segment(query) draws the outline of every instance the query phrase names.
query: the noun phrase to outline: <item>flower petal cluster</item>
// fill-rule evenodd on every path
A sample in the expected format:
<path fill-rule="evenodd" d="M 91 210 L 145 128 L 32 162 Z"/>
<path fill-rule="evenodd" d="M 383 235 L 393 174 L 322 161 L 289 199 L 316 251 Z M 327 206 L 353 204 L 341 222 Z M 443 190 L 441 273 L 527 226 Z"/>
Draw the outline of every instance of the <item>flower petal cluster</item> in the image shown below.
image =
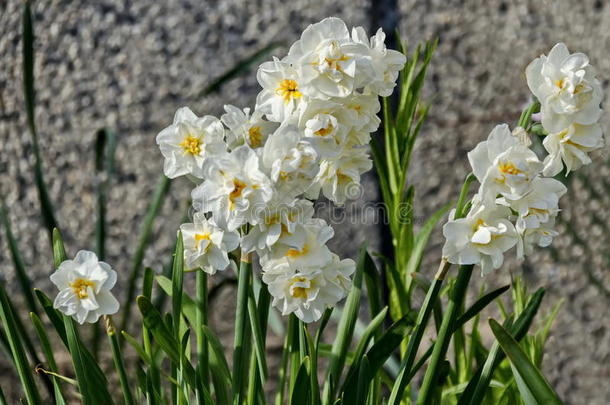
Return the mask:
<path fill-rule="evenodd" d="M 479 143 L 468 155 L 473 174 L 480 183 L 479 190 L 471 202 L 471 208 L 464 218 L 454 218 L 454 212 L 442 229 L 446 240 L 443 249 L 443 255 L 449 262 L 459 264 L 479 264 L 483 274 L 500 267 L 504 259 L 504 253 L 516 245 L 518 259 L 532 253 L 534 246 L 547 247 L 558 233 L 554 228 L 559 209 L 559 200 L 568 191 L 560 181 L 552 178 L 566 167 L 567 173 L 591 162 L 587 153 L 602 146 L 602 131 L 597 121 L 600 116 L 601 88 L 594 75 L 587 56 L 581 53 L 570 54 L 565 45 L 560 43 L 555 46 L 548 55 L 539 57 L 528 66 L 526 72 L 528 85 L 541 104 L 541 124 L 549 132 L 542 143 L 549 154 L 541 161 L 536 153 L 530 148 L 532 144 L 526 129 L 518 127 L 512 132 L 506 124 L 496 126 L 485 141 Z"/>
<path fill-rule="evenodd" d="M 322 194 L 338 205 L 359 196 L 361 175 L 373 166 L 367 148 L 372 134 L 379 126 L 380 96 L 389 96 L 406 61 L 404 54 L 386 48 L 382 29 L 369 39 L 361 26 L 350 32 L 343 21 L 337 18 L 328 18 L 308 27 L 290 48 L 287 56 L 260 64 L 256 77 L 261 87 L 253 110 L 227 105 L 220 120 L 209 116 L 199 118 L 187 108 L 178 109 L 173 124 L 158 134 L 157 141 L 165 159 L 165 174 L 171 178 L 186 175 L 197 184 L 191 194 L 195 211 L 193 222 L 181 226 L 185 248 L 185 261 L 189 269 L 200 268 L 211 274 L 228 266 L 230 252 L 240 247 L 243 255 L 255 252 L 260 258 L 264 280 L 274 298 L 273 303 L 284 314 L 294 313 L 307 323 L 319 319 L 326 308 L 333 306 L 348 293 L 355 264 L 349 259 L 341 260 L 325 246 L 335 232 L 324 220 L 314 218 L 313 201 Z"/>
<path fill-rule="evenodd" d="M 117 274 L 107 263 L 99 261 L 95 253 L 88 251 L 80 250 L 73 260 L 67 260 L 61 263 L 58 268 L 50 277 L 53 284 L 58 288 L 59 292 L 54 301 L 53 307 L 68 316 L 72 316 L 79 324 L 97 322 L 100 316 L 116 314 L 119 308 L 119 303 L 110 291 L 116 283 Z"/>
<path fill-rule="evenodd" d="M 544 175 L 554 176 L 561 172 L 565 166 L 567 173 L 591 162 L 587 153 L 602 147 L 604 143 L 601 129 L 598 123 L 602 113 L 600 105 L 603 97 L 603 91 L 587 56 L 582 53 L 570 53 L 565 44 L 559 42 L 551 50 L 548 56 L 543 55 L 531 62 L 526 69 L 527 82 L 530 89 L 541 104 L 541 121 L 544 128 L 549 134 L 542 143 L 549 154 L 545 160 Z"/>

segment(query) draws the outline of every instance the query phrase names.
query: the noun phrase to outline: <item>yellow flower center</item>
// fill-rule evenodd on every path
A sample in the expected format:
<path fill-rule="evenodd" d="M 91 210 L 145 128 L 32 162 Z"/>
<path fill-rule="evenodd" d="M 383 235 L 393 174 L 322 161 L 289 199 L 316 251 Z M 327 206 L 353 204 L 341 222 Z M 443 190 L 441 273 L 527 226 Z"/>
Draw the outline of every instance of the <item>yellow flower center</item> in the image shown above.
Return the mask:
<path fill-rule="evenodd" d="M 563 78 L 554 82 L 555 86 L 559 88 L 559 89 L 563 89 L 565 85 L 565 78 Z"/>
<path fill-rule="evenodd" d="M 283 98 L 285 103 L 289 102 L 293 99 L 301 98 L 302 96 L 301 92 L 298 90 L 298 86 L 295 80 L 288 79 L 284 79 L 279 83 L 279 87 L 276 89 L 276 93 Z"/>
<path fill-rule="evenodd" d="M 235 200 L 241 196 L 242 192 L 247 186 L 248 185 L 236 178 L 232 181 L 234 186 L 233 190 L 229 195 L 230 207 L 231 211 L 234 207 L 234 204 Z"/>
<path fill-rule="evenodd" d="M 308 297 L 308 290 L 312 288 L 313 286 L 313 281 L 310 282 L 310 285 L 307 289 L 306 287 L 294 286 L 293 285 L 297 283 L 304 283 L 308 281 L 306 278 L 302 277 L 297 277 L 292 281 L 292 285 L 290 291 L 291 296 L 294 298 L 300 298 L 307 299 Z"/>
<path fill-rule="evenodd" d="M 508 162 L 504 163 L 500 163 L 498 167 L 499 171 L 503 174 L 516 175 L 523 173 L 520 169 L 519 169 L 511 162 Z"/>
<path fill-rule="evenodd" d="M 201 241 L 206 240 L 210 241 L 211 240 L 210 238 L 211 234 L 209 233 L 198 233 L 194 235 L 195 243 L 196 241 L 196 247 L 198 248 L 201 242 Z M 207 246 L 206 249 L 207 251 Z"/>
<path fill-rule="evenodd" d="M 249 142 L 251 147 L 256 148 L 262 145 L 262 138 L 263 136 L 261 132 L 261 127 L 259 126 L 253 126 L 249 128 L 248 132 Z"/>
<path fill-rule="evenodd" d="M 76 296 L 80 299 L 84 299 L 88 297 L 88 293 L 87 291 L 89 287 L 94 287 L 95 283 L 87 279 L 80 278 L 69 284 L 73 291 Z"/>
<path fill-rule="evenodd" d="M 294 258 L 307 254 L 309 252 L 309 248 L 307 244 L 305 244 L 301 250 L 293 248 L 289 249 L 286 254 L 287 257 Z"/>
<path fill-rule="evenodd" d="M 183 148 L 185 154 L 199 155 L 201 151 L 201 140 L 189 134 L 179 145 Z"/>
<path fill-rule="evenodd" d="M 316 136 L 325 136 L 332 132 L 334 128 L 332 124 L 329 124 L 326 128 L 322 128 L 314 132 Z"/>
<path fill-rule="evenodd" d="M 336 176 L 337 174 L 337 179 L 339 183 L 348 183 L 352 181 L 352 178 L 347 175 L 346 175 L 340 171 L 337 171 Z"/>

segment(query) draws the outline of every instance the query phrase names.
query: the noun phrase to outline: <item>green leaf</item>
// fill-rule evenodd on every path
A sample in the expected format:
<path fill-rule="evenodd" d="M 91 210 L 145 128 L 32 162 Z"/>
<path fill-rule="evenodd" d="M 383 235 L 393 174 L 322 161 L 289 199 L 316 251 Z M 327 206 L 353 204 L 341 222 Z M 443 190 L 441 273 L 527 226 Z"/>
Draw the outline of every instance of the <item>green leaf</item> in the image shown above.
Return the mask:
<path fill-rule="evenodd" d="M 184 250 L 182 233 L 178 231 L 178 238 L 175 246 L 172 273 L 172 318 L 174 321 L 174 336 L 176 340 L 180 341 L 180 326 L 183 290 L 184 270 Z"/>
<path fill-rule="evenodd" d="M 48 365 L 48 369 L 52 372 L 57 373 L 58 371 L 57 365 L 54 356 L 52 347 L 42 322 L 38 316 L 34 313 L 30 313 L 30 317 L 41 344 L 41 348 Z M 62 393 L 60 384 L 54 377 L 52 380 L 55 403 L 57 405 L 65 405 L 65 400 Z"/>
<path fill-rule="evenodd" d="M 31 287 L 31 281 L 26 271 L 24 263 L 15 238 L 13 234 L 8 216 L 8 212 L 2 197 L 0 197 L 0 220 L 4 227 L 8 245 L 15 269 L 15 273 L 28 307 L 30 311 L 36 314 L 38 313 Z"/>
<path fill-rule="evenodd" d="M 481 312 L 488 304 L 492 302 L 498 297 L 509 289 L 511 285 L 506 285 L 495 290 L 487 294 L 479 299 L 460 316 L 456 321 L 456 329 L 462 326 L 472 318 Z"/>
<path fill-rule="evenodd" d="M 229 399 L 229 393 L 231 389 L 232 380 L 229 366 L 224 354 L 224 351 L 221 343 L 218 338 L 208 326 L 202 324 L 202 330 L 206 337 L 210 351 L 210 369 L 217 396 L 222 395 L 226 402 L 220 402 L 223 403 L 228 403 Z"/>
<path fill-rule="evenodd" d="M 333 346 L 332 353 L 328 370 L 328 377 L 325 385 L 324 392 L 325 403 L 330 403 L 334 397 L 334 393 L 331 389 L 331 385 L 337 387 L 345 362 L 346 357 L 352 338 L 358 314 L 362 290 L 362 283 L 365 264 L 366 250 L 366 245 L 360 249 L 360 253 L 354 278 L 352 288 L 347 298 L 341 319 L 338 326 L 337 335 Z"/>
<path fill-rule="evenodd" d="M 53 229 L 57 227 L 57 222 L 55 218 L 52 204 L 48 192 L 44 178 L 42 165 L 35 122 L 35 96 L 34 73 L 34 34 L 32 16 L 31 12 L 30 1 L 25 1 L 23 8 L 23 19 L 22 23 L 23 41 L 23 65 L 24 95 L 26 106 L 27 119 L 28 125 L 32 139 L 32 149 L 35 159 L 34 170 L 34 177 L 41 205 L 41 215 L 49 235 L 51 235 Z"/>
<path fill-rule="evenodd" d="M 411 275 L 419 270 L 424 251 L 431 234 L 439 220 L 444 217 L 444 216 L 451 206 L 451 204 L 449 203 L 442 207 L 429 217 L 417 234 L 407 264 L 404 275 L 405 285 L 408 291 L 411 283 Z"/>
<path fill-rule="evenodd" d="M 182 293 L 182 314 L 186 317 L 190 324 L 196 324 L 196 304 L 194 300 L 186 293 Z M 160 275 L 155 278 L 157 283 L 161 288 L 168 296 L 172 297 L 173 294 L 172 289 L 172 281 L 166 277 Z"/>
<path fill-rule="evenodd" d="M 0 282 L 0 315 L 10 347 L 15 366 L 24 391 L 28 405 L 37 405 L 41 403 L 38 391 L 32 375 L 32 368 L 27 359 L 15 321 L 15 315 L 10 304 L 3 284 Z"/>
<path fill-rule="evenodd" d="M 518 342 L 499 324 L 495 320 L 490 319 L 489 323 L 493 333 L 502 349 L 518 372 L 536 400 L 540 404 L 562 404 L 561 400 L 548 383 L 541 373 L 533 364 L 519 346 Z"/>
<path fill-rule="evenodd" d="M 143 322 L 146 327 L 155 338 L 156 342 L 159 346 L 167 355 L 175 366 L 179 366 L 181 362 L 181 353 L 179 349 L 180 343 L 174 337 L 172 333 L 163 320 L 160 314 L 149 299 L 143 296 L 138 296 L 136 300 L 139 309 L 143 317 Z M 195 371 L 189 361 L 184 361 L 184 375 L 188 382 L 193 388 L 196 384 L 196 378 Z"/>
<path fill-rule="evenodd" d="M 133 405 L 134 401 L 124 364 L 121 350 L 114 326 L 110 317 L 106 319 L 107 325 L 107 334 L 110 341 L 113 360 L 116 369 L 119 375 L 119 380 L 125 403 L 125 405 Z"/>
<path fill-rule="evenodd" d="M 309 373 L 307 367 L 310 359 L 306 356 L 303 360 L 299 368 L 291 395 L 290 405 L 309 405 L 310 387 L 310 382 Z"/>

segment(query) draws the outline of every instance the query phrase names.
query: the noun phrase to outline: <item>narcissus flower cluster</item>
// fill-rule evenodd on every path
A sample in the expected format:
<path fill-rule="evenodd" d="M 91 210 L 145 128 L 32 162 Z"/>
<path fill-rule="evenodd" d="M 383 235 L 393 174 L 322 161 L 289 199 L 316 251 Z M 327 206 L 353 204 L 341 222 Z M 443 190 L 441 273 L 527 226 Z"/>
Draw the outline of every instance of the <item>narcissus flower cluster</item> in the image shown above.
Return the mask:
<path fill-rule="evenodd" d="M 208 115 L 199 117 L 186 107 L 178 110 L 171 125 L 158 134 L 157 142 L 165 159 L 164 174 L 170 178 L 186 176 L 198 183 L 191 193 L 195 212 L 193 222 L 180 226 L 184 240 L 186 266 L 212 274 L 230 266 L 228 253 L 241 246 L 242 256 L 255 252 L 259 256 L 263 272 L 262 277 L 273 297 L 273 304 L 285 315 L 293 313 L 306 323 L 319 319 L 326 308 L 333 306 L 347 294 L 355 267 L 351 259 L 342 260 L 330 251 L 325 243 L 333 236 L 333 230 L 324 220 L 315 218 L 312 201 L 323 195 L 338 205 L 358 195 L 361 175 L 373 166 L 368 153 L 369 136 L 379 127 L 379 96 L 389 96 L 394 89 L 399 72 L 407 61 L 404 55 L 385 46 L 385 35 L 381 29 L 370 39 L 361 26 L 350 31 L 339 18 L 329 18 L 309 26 L 290 48 L 287 56 L 263 63 L 258 69 L 257 78 L 262 88 L 253 110 L 227 105 L 220 119 Z"/>
<path fill-rule="evenodd" d="M 446 239 L 442 254 L 449 262 L 457 264 L 479 264 L 484 275 L 502 265 L 505 252 L 516 245 L 518 258 L 531 253 L 534 246 L 547 247 L 557 233 L 554 229 L 555 221 L 559 211 L 559 199 L 568 191 L 561 182 L 552 178 L 563 170 L 565 165 L 566 174 L 591 161 L 587 153 L 603 146 L 603 135 L 598 123 L 601 113 L 600 104 L 602 96 L 600 85 L 595 78 L 587 56 L 581 53 L 570 54 L 565 45 L 561 43 L 555 46 L 548 55 L 537 58 L 528 66 L 526 72 L 528 85 L 540 104 L 540 116 L 545 136 L 543 144 L 548 154 L 542 160 L 530 147 L 532 143 L 525 128 L 518 127 L 512 132 L 505 123 L 494 128 L 486 141 L 481 142 L 468 155 L 473 174 L 480 183 L 480 188 L 471 203 L 471 207 L 464 218 L 454 218 L 454 212 L 442 230 Z"/>

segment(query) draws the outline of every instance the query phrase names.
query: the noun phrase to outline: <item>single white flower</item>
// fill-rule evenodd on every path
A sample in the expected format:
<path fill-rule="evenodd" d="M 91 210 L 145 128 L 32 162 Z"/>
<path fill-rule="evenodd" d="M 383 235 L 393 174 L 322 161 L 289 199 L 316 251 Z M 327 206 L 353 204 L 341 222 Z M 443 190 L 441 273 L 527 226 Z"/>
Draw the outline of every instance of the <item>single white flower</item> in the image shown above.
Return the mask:
<path fill-rule="evenodd" d="M 334 230 L 323 219 L 313 218 L 303 223 L 297 224 L 293 232 L 286 232 L 282 234 L 277 242 L 271 247 L 267 251 L 261 258 L 261 263 L 263 270 L 267 271 L 271 268 L 285 265 L 294 268 L 298 268 L 306 266 L 311 267 L 318 267 L 328 263 L 331 258 L 331 253 L 326 244 L 334 235 Z"/>
<path fill-rule="evenodd" d="M 344 204 L 347 199 L 353 199 L 358 198 L 361 194 L 360 178 L 362 174 L 372 168 L 372 163 L 366 149 L 362 147 L 355 146 L 344 151 L 339 157 L 331 159 L 325 159 L 320 162 L 320 170 L 314 181 L 311 188 L 307 191 L 307 196 L 311 198 L 317 198 L 321 190 L 325 197 L 337 204 Z"/>
<path fill-rule="evenodd" d="M 541 103 L 542 125 L 549 132 L 559 132 L 574 123 L 585 125 L 590 125 L 598 121 L 601 114 L 600 104 L 603 95 L 601 86 L 595 77 L 593 69 L 589 63 L 589 58 L 583 53 L 570 54 L 565 44 L 559 43 L 553 47 L 548 56 L 543 55 L 531 62 L 526 69 L 527 82 L 530 89 Z"/>
<path fill-rule="evenodd" d="M 369 76 L 364 73 L 370 65 L 370 57 L 367 47 L 352 40 L 344 22 L 337 18 L 331 17 L 323 20 L 306 28 L 302 34 L 301 38 L 292 45 L 286 59 L 297 70 L 300 81 L 300 91 L 308 97 L 326 99 L 332 97 L 345 97 L 350 95 L 354 90 L 363 86 Z"/>
<path fill-rule="evenodd" d="M 551 217 L 548 222 L 541 223 L 539 227 L 525 229 L 522 234 L 517 245 L 517 257 L 521 259 L 525 256 L 529 255 L 533 252 L 534 246 L 547 247 L 552 243 L 553 238 L 560 234 L 554 229 L 555 223 L 555 218 Z"/>
<path fill-rule="evenodd" d="M 388 50 L 385 44 L 385 34 L 380 27 L 375 35 L 369 39 L 363 27 L 355 27 L 352 31 L 352 39 L 357 43 L 362 44 L 368 48 L 371 61 L 371 66 L 368 72 L 370 76 L 365 88 L 365 92 L 369 92 L 381 96 L 386 97 L 391 95 L 396 84 L 399 72 L 402 70 L 406 62 L 405 55 L 395 50 Z"/>
<path fill-rule="evenodd" d="M 230 262 L 227 254 L 239 246 L 240 238 L 239 233 L 235 231 L 226 231 L 217 226 L 213 219 L 206 219 L 205 214 L 201 212 L 196 212 L 193 217 L 193 222 L 182 224 L 180 227 L 183 237 L 184 245 L 184 256 L 186 268 L 191 270 L 200 268 L 207 273 L 211 274 L 215 274 L 217 270 L 222 270 L 226 269 Z"/>
<path fill-rule="evenodd" d="M 280 197 L 277 201 L 289 202 L 309 188 L 319 169 L 318 158 L 318 153 L 313 145 L 303 138 L 297 126 L 288 121 L 278 128 L 268 139 L 263 149 L 262 156 L 262 162 L 276 190 L 276 194 Z"/>
<path fill-rule="evenodd" d="M 307 323 L 314 322 L 320 319 L 326 309 L 334 306 L 347 295 L 351 286 L 351 276 L 355 269 L 355 263 L 350 259 L 339 260 L 338 256 L 333 254 L 328 263 L 320 267 L 301 267 L 297 268 L 286 266 L 275 267 L 272 271 L 263 273 L 263 281 L 268 285 L 269 291 L 273 298 L 272 305 L 280 310 L 283 315 L 294 313 L 298 318 Z"/>
<path fill-rule="evenodd" d="M 341 100 L 341 101 L 345 108 L 353 112 L 350 116 L 351 123 L 353 130 L 369 133 L 375 132 L 379 127 L 381 121 L 378 115 L 381 108 L 378 96 L 364 94 L 354 93 L 350 96 Z"/>
<path fill-rule="evenodd" d="M 454 212 L 450 215 L 450 220 L 443 226 L 443 234 L 446 240 L 443 249 L 443 256 L 451 263 L 463 265 L 479 264 L 483 275 L 502 266 L 505 252 L 517 244 L 518 236 L 513 224 L 507 219 L 511 212 L 507 207 L 497 206 L 488 207 L 481 205 L 473 208 L 466 218 L 453 219 Z"/>
<path fill-rule="evenodd" d="M 321 158 L 335 157 L 340 154 L 354 123 L 357 112 L 354 110 L 346 108 L 340 100 L 335 101 L 331 100 L 313 100 L 302 109 L 299 119 L 299 128 L 303 130 L 304 138 L 313 144 Z"/>
<path fill-rule="evenodd" d="M 263 90 L 259 93 L 257 97 L 255 110 L 265 114 L 267 119 L 274 122 L 282 122 L 290 117 L 300 104 L 304 102 L 301 84 L 301 80 L 296 70 L 288 63 L 280 60 L 274 57 L 273 61 L 262 63 L 257 71 L 257 79 Z"/>
<path fill-rule="evenodd" d="M 224 128 L 218 119 L 209 115 L 199 118 L 187 107 L 179 108 L 174 117 L 173 124 L 162 130 L 156 137 L 156 141 L 165 159 L 164 166 L 164 172 L 167 177 L 174 178 L 184 175 L 191 175 L 197 178 L 203 178 L 202 166 L 205 160 L 209 157 L 225 151 L 225 145 L 223 141 L 224 133 Z"/>
<path fill-rule="evenodd" d="M 506 124 L 495 126 L 487 140 L 479 143 L 472 151 L 468 153 L 468 158 L 474 174 L 481 184 L 482 198 L 488 203 L 494 201 L 497 195 L 500 194 L 507 198 L 514 200 L 518 199 L 530 191 L 532 180 L 542 171 L 542 164 L 535 153 L 522 143 L 521 139 L 517 136 L 513 136 Z"/>
<path fill-rule="evenodd" d="M 533 229 L 538 228 L 543 224 L 556 217 L 559 211 L 559 199 L 567 192 L 567 188 L 559 181 L 551 178 L 545 178 L 537 177 L 532 183 L 532 190 L 523 197 L 517 200 L 510 200 L 502 198 L 497 201 L 501 204 L 508 206 L 519 215 L 515 224 L 517 231 L 522 234 L 526 229 Z"/>
<path fill-rule="evenodd" d="M 543 172 L 545 176 L 554 176 L 560 173 L 564 166 L 564 163 L 568 173 L 590 163 L 591 160 L 587 153 L 602 147 L 604 143 L 602 130 L 600 124 L 586 125 L 572 124 L 559 132 L 547 134 L 542 142 L 549 155 L 545 158 Z"/>
<path fill-rule="evenodd" d="M 221 116 L 221 121 L 231 130 L 227 132 L 226 141 L 230 149 L 234 149 L 245 143 L 253 149 L 263 147 L 268 136 L 277 128 L 277 124 L 263 119 L 263 112 L 256 110 L 250 114 L 250 109 L 246 108 L 242 110 L 232 105 L 224 105 L 226 113 Z"/>
<path fill-rule="evenodd" d="M 281 236 L 292 234 L 296 231 L 298 224 L 304 223 L 312 218 L 314 213 L 313 204 L 309 200 L 299 199 L 287 204 L 282 203 L 278 204 L 271 203 L 263 209 L 260 215 L 262 218 L 258 220 L 258 224 L 253 226 L 247 234 L 243 237 L 241 245 L 244 252 L 250 252 L 254 250 L 258 250 L 261 257 L 264 253 L 264 249 L 271 247 L 279 240 Z"/>
<path fill-rule="evenodd" d="M 205 181 L 195 188 L 191 194 L 195 210 L 203 212 L 212 212 L 215 223 L 220 227 L 232 232 L 245 223 L 256 224 L 257 218 L 256 213 L 270 201 L 273 196 L 272 184 L 266 175 L 260 170 L 259 159 L 258 155 L 247 146 L 243 145 L 230 153 L 220 156 L 212 162 L 207 162 L 204 168 L 205 174 Z"/>
<path fill-rule="evenodd" d="M 67 260 L 61 263 L 57 270 L 50 277 L 51 282 L 60 290 L 54 301 L 53 307 L 68 316 L 72 316 L 80 325 L 85 322 L 94 323 L 103 315 L 113 315 L 119 310 L 119 303 L 110 291 L 117 281 L 117 274 L 107 263 L 99 261 L 95 253 L 89 251 L 81 250 L 76 255 L 74 260 Z"/>

